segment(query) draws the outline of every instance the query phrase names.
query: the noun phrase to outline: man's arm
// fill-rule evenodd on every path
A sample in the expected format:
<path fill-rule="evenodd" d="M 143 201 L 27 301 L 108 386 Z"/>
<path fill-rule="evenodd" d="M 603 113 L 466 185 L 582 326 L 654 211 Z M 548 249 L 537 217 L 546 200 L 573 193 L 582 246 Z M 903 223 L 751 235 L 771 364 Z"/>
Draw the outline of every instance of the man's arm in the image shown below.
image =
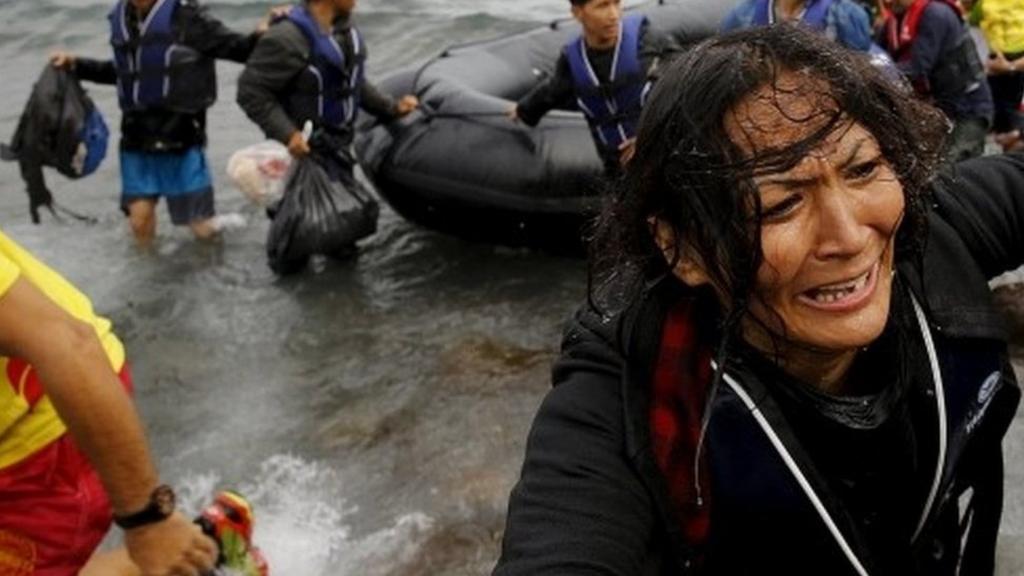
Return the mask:
<path fill-rule="evenodd" d="M 24 278 L 17 278 L 0 300 L 0 351 L 24 359 L 36 369 L 46 392 L 68 430 L 99 475 L 109 495 L 115 514 L 130 514 L 146 507 L 150 494 L 159 482 L 137 413 L 114 372 L 93 327 L 72 317 Z M 195 574 L 212 566 L 216 557 L 216 545 L 179 513 L 163 521 L 127 531 L 126 544 L 133 559 L 146 574 L 170 573 Z"/>
<path fill-rule="evenodd" d="M 398 116 L 397 103 L 394 98 L 380 91 L 374 84 L 365 79 L 362 84 L 360 96 L 361 106 L 364 110 L 380 120 L 388 120 L 393 119 Z"/>
<path fill-rule="evenodd" d="M 536 126 L 544 115 L 551 110 L 557 108 L 570 108 L 574 102 L 574 90 L 568 60 L 563 51 L 556 65 L 554 75 L 541 83 L 515 104 L 515 116 L 529 126 Z"/>
<path fill-rule="evenodd" d="M 252 52 L 260 37 L 259 33 L 242 34 L 230 29 L 210 14 L 206 6 L 201 6 L 194 0 L 184 0 L 181 5 L 185 24 L 182 28 L 183 34 L 183 43 L 209 57 L 244 63 Z"/>
<path fill-rule="evenodd" d="M 70 68 L 79 79 L 101 84 L 106 84 L 111 85 L 116 84 L 117 78 L 116 69 L 113 60 L 103 60 L 84 58 L 76 58 L 70 55 L 71 59 Z"/>
<path fill-rule="evenodd" d="M 238 81 L 237 102 L 251 120 L 259 126 L 268 137 L 287 145 L 292 136 L 299 130 L 280 103 L 278 98 L 289 86 L 292 81 L 307 65 L 309 47 L 300 31 L 287 21 L 273 26 L 261 37 L 249 59 L 243 72 Z"/>

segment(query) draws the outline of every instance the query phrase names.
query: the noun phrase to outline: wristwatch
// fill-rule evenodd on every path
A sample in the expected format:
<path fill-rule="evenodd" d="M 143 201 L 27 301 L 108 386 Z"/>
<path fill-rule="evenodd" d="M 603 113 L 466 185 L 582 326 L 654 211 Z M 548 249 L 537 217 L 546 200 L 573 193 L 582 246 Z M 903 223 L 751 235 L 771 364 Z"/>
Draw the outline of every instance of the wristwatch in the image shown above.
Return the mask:
<path fill-rule="evenodd" d="M 174 513 L 176 504 L 176 497 L 172 487 L 165 485 L 160 485 L 154 489 L 150 495 L 149 502 L 142 510 L 126 515 L 114 515 L 114 521 L 120 528 L 127 530 L 159 522 L 169 517 Z"/>

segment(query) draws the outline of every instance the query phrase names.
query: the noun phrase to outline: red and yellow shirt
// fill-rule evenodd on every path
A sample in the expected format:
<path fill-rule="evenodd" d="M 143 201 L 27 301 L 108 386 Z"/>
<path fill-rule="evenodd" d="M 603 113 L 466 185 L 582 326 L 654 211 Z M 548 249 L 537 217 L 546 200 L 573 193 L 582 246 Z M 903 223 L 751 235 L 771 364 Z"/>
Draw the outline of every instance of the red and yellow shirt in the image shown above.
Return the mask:
<path fill-rule="evenodd" d="M 0 469 L 16 464 L 60 437 L 67 431 L 57 414 L 33 368 L 22 359 L 0 356 Z M 0 297 L 4 296 L 19 277 L 32 283 L 59 306 L 74 317 L 93 326 L 106 352 L 114 372 L 121 371 L 125 361 L 124 347 L 112 331 L 110 321 L 95 314 L 90 300 L 56 272 L 39 261 L 0 231 Z"/>

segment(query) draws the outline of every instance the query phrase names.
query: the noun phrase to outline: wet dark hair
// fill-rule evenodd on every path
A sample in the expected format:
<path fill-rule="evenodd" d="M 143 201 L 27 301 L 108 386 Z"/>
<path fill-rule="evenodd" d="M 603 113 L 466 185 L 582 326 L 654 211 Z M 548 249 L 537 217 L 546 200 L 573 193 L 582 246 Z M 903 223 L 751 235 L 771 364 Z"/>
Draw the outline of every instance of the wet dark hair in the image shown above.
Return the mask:
<path fill-rule="evenodd" d="M 590 243 L 592 292 L 614 280 L 631 275 L 641 287 L 667 276 L 684 250 L 698 258 L 719 293 L 729 297 L 722 305 L 727 330 L 735 327 L 755 289 L 755 274 L 762 260 L 760 241 L 760 202 L 753 176 L 791 170 L 828 136 L 857 122 L 872 134 L 903 187 L 906 209 L 896 239 L 896 261 L 920 255 L 925 232 L 926 190 L 942 157 L 948 124 L 941 112 L 915 99 L 907 89 L 869 61 L 866 55 L 852 53 L 818 34 L 795 25 L 780 25 L 743 30 L 712 38 L 693 47 L 666 68 L 646 103 L 639 126 L 636 152 L 598 220 Z M 744 154 L 726 131 L 725 119 L 738 103 L 765 86 L 777 93 L 791 89 L 778 85 L 778 78 L 788 71 L 808 80 L 801 87 L 817 105 L 812 113 L 793 122 L 809 122 L 809 134 L 797 142 L 779 142 L 779 146 Z M 675 234 L 675 246 L 668 260 L 654 242 L 649 219 L 653 217 L 670 226 Z"/>

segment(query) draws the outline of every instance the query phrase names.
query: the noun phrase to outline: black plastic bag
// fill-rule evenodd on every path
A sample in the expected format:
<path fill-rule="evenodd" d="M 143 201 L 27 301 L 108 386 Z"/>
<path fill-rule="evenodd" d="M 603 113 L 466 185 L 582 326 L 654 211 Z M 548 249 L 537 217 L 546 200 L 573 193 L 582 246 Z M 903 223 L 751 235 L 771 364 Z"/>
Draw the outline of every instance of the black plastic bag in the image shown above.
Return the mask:
<path fill-rule="evenodd" d="M 267 242 L 268 264 L 278 275 L 298 272 L 313 254 L 332 256 L 351 254 L 357 241 L 376 232 L 379 206 L 368 191 L 352 176 L 351 169 L 336 169 L 334 181 L 317 156 L 308 156 L 294 161 L 285 188 L 284 197 L 268 211 L 272 221 Z"/>
<path fill-rule="evenodd" d="M 43 165 L 53 167 L 68 178 L 78 179 L 94 172 L 105 157 L 109 136 L 109 131 L 103 117 L 74 74 L 47 64 L 34 87 L 9 146 L 0 148 L 0 158 L 10 161 L 17 160 L 27 186 L 32 222 L 39 223 L 39 207 L 46 207 L 53 211 L 53 198 L 46 186 L 42 170 Z"/>

